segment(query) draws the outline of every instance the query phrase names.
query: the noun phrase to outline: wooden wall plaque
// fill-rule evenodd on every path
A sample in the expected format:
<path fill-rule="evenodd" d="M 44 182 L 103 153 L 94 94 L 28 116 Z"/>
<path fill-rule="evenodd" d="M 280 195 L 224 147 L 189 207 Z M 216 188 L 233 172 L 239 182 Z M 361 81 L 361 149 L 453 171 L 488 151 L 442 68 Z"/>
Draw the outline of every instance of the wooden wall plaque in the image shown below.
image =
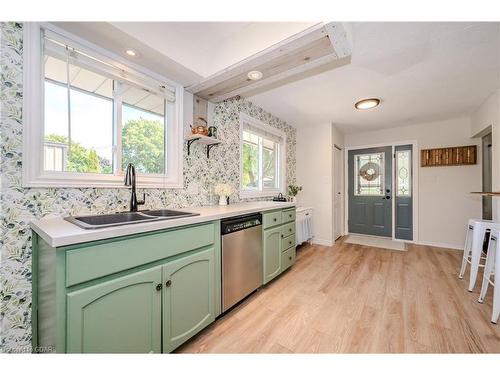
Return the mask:
<path fill-rule="evenodd" d="M 421 167 L 446 166 L 473 165 L 477 163 L 477 145 L 472 145 L 470 146 L 465 146 L 429 149 L 421 150 Z"/>

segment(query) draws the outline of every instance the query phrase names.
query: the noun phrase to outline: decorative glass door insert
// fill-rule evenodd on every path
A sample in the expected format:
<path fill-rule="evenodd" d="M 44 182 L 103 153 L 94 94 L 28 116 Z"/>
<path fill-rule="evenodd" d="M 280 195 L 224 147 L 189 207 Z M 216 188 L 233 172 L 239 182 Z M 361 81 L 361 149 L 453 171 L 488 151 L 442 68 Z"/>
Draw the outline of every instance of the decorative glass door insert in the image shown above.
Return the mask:
<path fill-rule="evenodd" d="M 411 196 L 411 150 L 397 150 L 396 153 L 396 195 L 400 197 L 407 197 Z"/>
<path fill-rule="evenodd" d="M 383 196 L 385 188 L 384 183 L 384 172 L 385 166 L 384 153 L 374 153 L 370 154 L 361 154 L 355 155 L 354 162 L 354 195 L 361 196 Z"/>

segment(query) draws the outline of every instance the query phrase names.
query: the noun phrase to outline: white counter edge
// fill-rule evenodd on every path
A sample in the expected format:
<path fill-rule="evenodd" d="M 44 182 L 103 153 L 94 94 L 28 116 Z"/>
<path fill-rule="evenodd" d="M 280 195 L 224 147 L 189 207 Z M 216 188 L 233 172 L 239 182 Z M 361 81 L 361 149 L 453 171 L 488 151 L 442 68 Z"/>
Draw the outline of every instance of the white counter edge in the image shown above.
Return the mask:
<path fill-rule="evenodd" d="M 258 202 L 251 202 L 241 203 L 225 206 L 213 206 L 187 207 L 180 210 L 198 213 L 201 215 L 175 219 L 170 219 L 144 223 L 132 224 L 96 229 L 83 229 L 65 220 L 61 217 L 53 218 L 45 218 L 31 221 L 30 226 L 50 247 L 60 247 L 113 238 L 149 232 L 218 220 L 230 217 L 244 215 L 254 213 L 295 207 L 295 203 L 289 202 L 280 202 L 260 201 Z"/>

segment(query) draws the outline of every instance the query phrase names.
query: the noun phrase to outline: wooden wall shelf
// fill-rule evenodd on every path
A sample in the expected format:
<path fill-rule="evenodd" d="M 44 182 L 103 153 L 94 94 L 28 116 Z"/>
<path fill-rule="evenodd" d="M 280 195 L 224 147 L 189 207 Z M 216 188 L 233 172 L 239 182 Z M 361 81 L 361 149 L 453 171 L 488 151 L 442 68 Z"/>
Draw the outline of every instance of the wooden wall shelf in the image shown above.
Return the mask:
<path fill-rule="evenodd" d="M 201 144 L 206 146 L 206 155 L 208 159 L 209 157 L 211 148 L 221 143 L 222 142 L 218 139 L 202 135 L 196 134 L 191 134 L 184 137 L 187 142 L 187 147 L 188 155 L 190 155 L 191 145 L 195 142 L 197 142 Z"/>
<path fill-rule="evenodd" d="M 421 167 L 449 166 L 472 165 L 477 163 L 477 145 L 471 145 L 469 146 L 465 146 L 429 149 L 421 150 Z"/>

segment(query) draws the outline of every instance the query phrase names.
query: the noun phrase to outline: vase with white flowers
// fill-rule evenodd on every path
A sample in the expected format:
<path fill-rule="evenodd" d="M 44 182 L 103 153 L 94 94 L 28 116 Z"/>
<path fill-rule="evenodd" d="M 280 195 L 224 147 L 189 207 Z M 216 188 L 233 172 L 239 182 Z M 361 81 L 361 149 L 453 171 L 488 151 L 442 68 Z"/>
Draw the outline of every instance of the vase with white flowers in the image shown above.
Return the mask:
<path fill-rule="evenodd" d="M 288 186 L 288 193 L 291 202 L 296 202 L 296 196 L 302 189 L 302 187 L 297 185 L 293 185 L 293 184 Z"/>
<path fill-rule="evenodd" d="M 226 205 L 228 204 L 228 200 L 227 198 L 233 193 L 233 189 L 230 185 L 226 184 L 217 184 L 214 189 L 215 194 L 219 196 L 219 205 Z"/>

